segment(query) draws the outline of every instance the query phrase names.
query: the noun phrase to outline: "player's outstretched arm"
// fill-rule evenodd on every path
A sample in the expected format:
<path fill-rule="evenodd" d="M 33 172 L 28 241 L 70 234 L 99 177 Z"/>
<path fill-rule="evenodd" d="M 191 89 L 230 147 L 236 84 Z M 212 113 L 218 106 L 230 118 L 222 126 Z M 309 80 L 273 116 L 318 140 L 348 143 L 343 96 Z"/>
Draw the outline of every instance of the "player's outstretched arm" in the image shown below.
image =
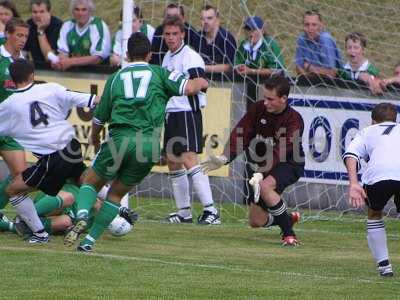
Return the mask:
<path fill-rule="evenodd" d="M 217 169 L 228 163 L 228 158 L 224 155 L 214 156 L 216 155 L 211 155 L 205 160 L 201 162 L 201 167 L 204 173 L 208 173 L 209 172 Z"/>
<path fill-rule="evenodd" d="M 349 187 L 349 201 L 352 206 L 356 208 L 358 208 L 362 207 L 365 203 L 365 199 L 367 198 L 366 194 L 364 190 L 358 182 L 357 173 L 357 166 L 358 162 L 355 158 L 349 157 L 348 156 L 345 160 L 345 164 L 348 172 L 350 184 Z"/>
<path fill-rule="evenodd" d="M 208 86 L 208 82 L 206 79 L 202 78 L 198 77 L 200 78 L 189 79 L 185 87 L 184 94 L 187 95 L 195 95 L 199 93 L 200 91 L 204 91 L 207 90 Z"/>

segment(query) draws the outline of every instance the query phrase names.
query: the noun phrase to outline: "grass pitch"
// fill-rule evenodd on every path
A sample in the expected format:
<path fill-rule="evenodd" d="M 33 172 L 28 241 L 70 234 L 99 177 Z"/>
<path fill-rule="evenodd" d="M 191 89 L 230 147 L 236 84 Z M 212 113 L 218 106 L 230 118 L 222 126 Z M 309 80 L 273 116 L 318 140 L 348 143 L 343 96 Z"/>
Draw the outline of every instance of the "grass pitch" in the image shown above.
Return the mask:
<path fill-rule="evenodd" d="M 280 245 L 279 230 L 251 229 L 244 222 L 246 211 L 225 203 L 222 210 L 223 226 L 203 227 L 195 225 L 166 225 L 159 222 L 160 217 L 171 211 L 172 201 L 140 200 L 131 205 L 142 215 L 133 232 L 121 238 L 105 234 L 95 247 L 95 253 L 88 255 L 79 253 L 62 245 L 62 237 L 53 237 L 49 245 L 31 246 L 11 234 L 0 232 L 0 257 L 1 264 L 0 299 L 295 299 L 398 299 L 400 292 L 400 242 L 398 219 L 386 219 L 389 248 L 395 273 L 394 278 L 382 278 L 378 276 L 367 246 L 364 222 L 357 216 L 344 216 L 341 221 L 308 221 L 298 224 L 296 229 L 302 245 L 296 248 L 285 248 Z"/>

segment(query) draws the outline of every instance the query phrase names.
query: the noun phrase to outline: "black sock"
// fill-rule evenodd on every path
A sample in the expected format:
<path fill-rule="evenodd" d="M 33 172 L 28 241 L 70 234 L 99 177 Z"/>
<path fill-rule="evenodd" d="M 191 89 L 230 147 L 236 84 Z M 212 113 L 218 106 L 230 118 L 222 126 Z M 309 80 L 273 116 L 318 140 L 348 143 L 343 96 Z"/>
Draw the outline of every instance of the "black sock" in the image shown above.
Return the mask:
<path fill-rule="evenodd" d="M 390 260 L 384 260 L 378 263 L 378 264 L 380 267 L 387 266 L 390 264 L 389 261 Z"/>
<path fill-rule="evenodd" d="M 283 236 L 295 236 L 293 229 L 291 218 L 287 211 L 286 206 L 282 200 L 281 200 L 274 206 L 269 208 L 270 213 L 274 216 L 274 223 L 276 223 L 281 228 Z"/>

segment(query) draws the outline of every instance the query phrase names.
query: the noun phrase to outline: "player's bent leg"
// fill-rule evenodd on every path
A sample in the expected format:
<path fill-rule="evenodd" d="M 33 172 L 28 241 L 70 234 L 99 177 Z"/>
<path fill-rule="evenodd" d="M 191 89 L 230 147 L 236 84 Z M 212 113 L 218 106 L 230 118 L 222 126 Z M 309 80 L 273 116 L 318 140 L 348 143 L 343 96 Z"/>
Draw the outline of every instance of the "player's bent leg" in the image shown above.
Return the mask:
<path fill-rule="evenodd" d="M 25 152 L 22 150 L 2 150 L 1 149 L 0 154 L 3 158 L 6 164 L 9 169 L 11 176 L 14 177 L 18 174 L 22 173 L 27 167 L 25 156 Z"/>
<path fill-rule="evenodd" d="M 287 209 L 285 204 L 276 190 L 277 186 L 277 180 L 273 176 L 269 175 L 260 183 L 260 191 L 261 199 L 267 206 L 269 211 L 274 218 L 274 221 L 278 224 L 282 231 L 282 244 L 285 246 L 294 246 L 299 245 L 295 234 L 293 230 L 293 226 L 291 216 L 288 214 Z"/>
<path fill-rule="evenodd" d="M 9 198 L 5 190 L 12 179 L 14 177 L 18 174 L 24 171 L 27 167 L 25 159 L 25 152 L 21 150 L 12 150 L 11 151 L 12 147 L 6 147 L 6 149 L 0 150 L 0 154 L 5 162 L 9 170 L 10 174 L 9 176 L 3 179 L 0 183 L 0 209 L 4 208 L 7 204 L 9 202 Z"/>
<path fill-rule="evenodd" d="M 100 210 L 94 219 L 93 224 L 90 229 L 88 234 L 86 236 L 81 242 L 77 249 L 78 251 L 91 252 L 94 244 L 100 237 L 114 219 L 119 213 L 119 209 L 121 198 L 134 187 L 126 185 L 119 180 L 114 180 L 112 183 L 106 199 L 103 204 Z"/>
<path fill-rule="evenodd" d="M 392 267 L 390 263 L 387 244 L 387 239 L 385 227 L 382 211 L 378 211 L 368 208 L 367 231 L 367 239 L 369 248 L 376 262 L 378 271 L 379 274 L 384 277 L 389 277 L 393 276 L 393 272 Z"/>
<path fill-rule="evenodd" d="M 33 233 L 32 237 L 27 241 L 32 244 L 36 244 L 47 243 L 49 239 L 49 235 L 44 229 L 44 227 L 38 215 L 34 205 L 33 201 L 28 194 L 29 192 L 35 189 L 26 184 L 23 179 L 22 174 L 18 174 L 9 185 L 6 190 L 7 193 L 10 198 L 10 202 L 13 206 L 17 212 L 18 216 L 22 219 L 22 222 L 26 223 Z M 16 226 L 17 232 L 18 230 L 18 226 Z"/>
<path fill-rule="evenodd" d="M 259 206 L 253 203 L 251 203 L 249 209 L 249 223 L 250 227 L 254 228 L 258 228 L 263 227 L 267 224 L 268 224 L 271 218 L 269 213 Z"/>
<path fill-rule="evenodd" d="M 107 180 L 101 177 L 91 168 L 87 172 L 84 178 L 83 183 L 80 188 L 76 201 L 77 201 L 77 216 L 76 221 L 74 225 L 69 232 L 65 235 L 64 240 L 64 244 L 67 246 L 72 246 L 76 241 L 81 233 L 86 229 L 88 222 L 89 213 L 92 208 L 96 202 L 98 191 L 106 184 Z"/>

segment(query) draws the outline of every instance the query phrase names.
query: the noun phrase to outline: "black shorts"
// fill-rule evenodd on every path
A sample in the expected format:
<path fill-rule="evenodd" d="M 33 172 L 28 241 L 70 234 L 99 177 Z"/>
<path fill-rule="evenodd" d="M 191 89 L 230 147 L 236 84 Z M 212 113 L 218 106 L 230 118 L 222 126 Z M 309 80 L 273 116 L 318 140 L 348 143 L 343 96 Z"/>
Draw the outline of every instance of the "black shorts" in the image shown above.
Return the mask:
<path fill-rule="evenodd" d="M 196 111 L 187 111 L 167 113 L 165 121 L 164 141 L 163 150 L 165 153 L 172 154 L 179 156 L 183 153 L 188 152 L 202 153 L 203 144 L 202 141 L 203 127 L 201 110 Z"/>
<path fill-rule="evenodd" d="M 276 180 L 276 188 L 275 190 L 280 196 L 286 188 L 291 185 L 298 181 L 300 177 L 304 175 L 304 166 L 290 163 L 286 162 L 281 162 L 276 165 L 267 173 L 263 174 L 265 178 L 270 175 Z M 264 210 L 268 210 L 268 208 L 264 201 L 260 200 L 257 204 L 263 208 Z"/>
<path fill-rule="evenodd" d="M 385 180 L 377 182 L 371 185 L 363 185 L 366 192 L 367 196 L 366 202 L 367 206 L 373 210 L 378 211 L 382 211 L 385 206 L 392 196 L 395 196 L 397 199 L 400 195 L 400 181 L 392 180 Z M 398 206 L 398 203 L 395 204 Z"/>
<path fill-rule="evenodd" d="M 86 168 L 86 167 L 83 161 L 80 143 L 74 138 L 64 149 L 47 155 L 41 155 L 37 163 L 23 171 L 22 176 L 25 183 L 31 187 L 36 188 L 49 195 L 54 196 L 57 194 L 65 183 L 68 178 L 78 182 L 80 176 Z"/>

